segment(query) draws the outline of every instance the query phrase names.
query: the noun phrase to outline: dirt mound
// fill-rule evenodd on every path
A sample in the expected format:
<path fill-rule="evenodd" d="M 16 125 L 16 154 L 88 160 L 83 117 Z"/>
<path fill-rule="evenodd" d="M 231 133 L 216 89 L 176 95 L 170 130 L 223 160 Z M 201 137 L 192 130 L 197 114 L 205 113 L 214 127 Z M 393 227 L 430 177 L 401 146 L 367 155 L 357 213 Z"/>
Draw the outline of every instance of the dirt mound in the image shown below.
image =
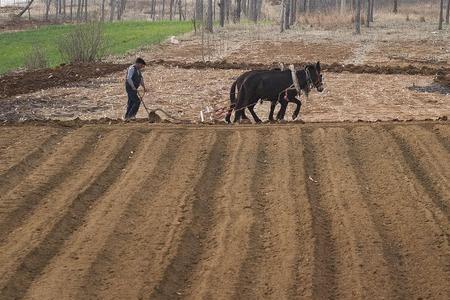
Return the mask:
<path fill-rule="evenodd" d="M 60 22 L 56 20 L 50 20 L 46 21 L 44 20 L 26 19 L 14 17 L 4 22 L 0 23 L 0 31 L 15 31 L 29 29 L 37 28 L 43 26 L 54 25 L 59 24 L 63 24 L 62 20 L 61 22 Z M 18 13 L 21 9 L 20 7 L 11 7 L 11 13 Z M 1 13 L 1 8 L 0 11 Z"/>
<path fill-rule="evenodd" d="M 24 71 L 5 75 L 0 77 L 0 98 L 4 98 L 59 86 L 65 86 L 75 82 L 84 81 L 91 78 L 101 77 L 108 74 L 125 70 L 129 64 L 99 63 L 94 64 L 61 65 L 55 68 L 44 69 L 32 71 Z M 359 65 L 332 63 L 334 64 L 322 64 L 322 68 L 326 72 L 341 73 L 346 72 L 360 74 L 392 74 L 423 75 L 450 74 L 450 68 L 406 66 L 381 66 Z M 173 68 L 194 69 L 212 69 L 235 70 L 263 69 L 278 68 L 280 63 L 276 62 L 271 64 L 249 63 L 240 63 L 223 61 L 205 62 L 187 62 L 163 60 L 155 60 L 148 62 L 148 65 L 160 65 Z M 295 62 L 296 67 L 300 68 L 305 65 L 305 62 Z"/>
<path fill-rule="evenodd" d="M 381 66 L 363 65 L 343 64 L 337 63 L 327 64 L 323 63 L 321 65 L 324 71 L 338 73 L 347 72 L 360 74 L 364 73 L 377 74 L 394 74 L 417 75 L 434 75 L 440 72 L 450 73 L 450 68 L 427 67 L 423 66 L 420 67 L 411 65 L 407 66 Z M 267 69 L 279 67 L 279 63 L 275 62 L 271 64 L 251 63 L 240 63 L 223 61 L 203 62 L 186 62 L 162 60 L 149 61 L 149 64 L 162 65 L 170 67 L 176 67 L 188 69 L 204 69 L 208 68 L 223 69 L 235 69 L 250 70 Z M 292 62 L 297 67 L 303 67 L 307 62 Z"/>
<path fill-rule="evenodd" d="M 59 126 L 8 125 L 0 127 L 0 299 L 205 299 L 382 299 L 444 299 L 450 294 L 450 247 L 448 241 L 450 234 L 450 124 L 445 122 L 423 122 L 419 123 L 258 125 L 252 126 L 167 126 L 136 123 L 93 125 L 66 128 Z"/>
<path fill-rule="evenodd" d="M 89 64 L 72 64 L 62 65 L 55 68 L 50 68 L 30 71 L 26 71 L 8 74 L 0 77 L 0 98 L 4 98 L 20 94 L 23 94 L 53 87 L 64 86 L 72 83 L 86 80 L 90 78 L 102 77 L 108 74 L 126 69 L 128 65 L 124 64 L 98 63 L 93 63 Z"/>
<path fill-rule="evenodd" d="M 434 81 L 440 84 L 446 86 L 450 88 L 450 73 L 439 72 L 435 78 Z"/>

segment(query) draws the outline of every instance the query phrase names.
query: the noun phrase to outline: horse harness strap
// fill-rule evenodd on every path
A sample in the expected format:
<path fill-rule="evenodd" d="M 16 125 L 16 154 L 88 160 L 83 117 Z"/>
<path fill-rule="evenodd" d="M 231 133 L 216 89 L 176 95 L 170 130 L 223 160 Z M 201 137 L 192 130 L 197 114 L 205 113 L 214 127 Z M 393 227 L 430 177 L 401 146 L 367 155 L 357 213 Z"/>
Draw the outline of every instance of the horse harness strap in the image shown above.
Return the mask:
<path fill-rule="evenodd" d="M 291 71 L 291 73 L 293 84 L 299 96 L 301 94 L 301 90 L 296 73 L 294 66 L 294 65 L 291 64 L 289 67 L 289 68 Z"/>

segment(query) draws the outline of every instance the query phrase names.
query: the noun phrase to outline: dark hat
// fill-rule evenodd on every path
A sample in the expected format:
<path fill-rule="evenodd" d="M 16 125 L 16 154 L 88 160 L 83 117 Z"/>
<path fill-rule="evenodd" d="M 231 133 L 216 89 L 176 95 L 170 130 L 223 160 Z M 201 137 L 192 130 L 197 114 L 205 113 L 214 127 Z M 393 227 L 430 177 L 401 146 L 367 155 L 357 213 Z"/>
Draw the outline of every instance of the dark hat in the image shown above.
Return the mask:
<path fill-rule="evenodd" d="M 146 63 L 142 58 L 138 57 L 135 61 L 135 63 L 140 63 L 138 64 L 146 65 Z"/>

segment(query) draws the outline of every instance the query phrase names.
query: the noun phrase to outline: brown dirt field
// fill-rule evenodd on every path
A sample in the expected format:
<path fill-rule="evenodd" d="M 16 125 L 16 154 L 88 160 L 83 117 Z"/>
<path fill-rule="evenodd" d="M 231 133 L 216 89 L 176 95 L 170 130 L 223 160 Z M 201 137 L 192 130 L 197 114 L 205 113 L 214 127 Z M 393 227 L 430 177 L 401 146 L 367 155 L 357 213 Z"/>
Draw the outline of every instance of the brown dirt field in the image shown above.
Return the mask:
<path fill-rule="evenodd" d="M 0 299 L 259 299 L 448 299 L 450 295 L 450 170 L 450 124 L 446 122 L 429 122 L 358 124 L 351 123 L 219 126 L 150 125 L 146 123 L 65 125 L 42 123 L 0 125 L 0 146 L 0 156 L 2 160 L 0 204 Z"/>
<path fill-rule="evenodd" d="M 449 89 L 433 82 L 432 76 L 335 73 L 324 72 L 326 91 L 321 94 L 313 91 L 308 99 L 304 99 L 301 114 L 301 119 L 307 122 L 358 120 L 372 121 L 397 119 L 402 120 L 413 119 L 417 120 L 432 119 L 450 115 Z M 76 82 L 69 85 L 3 99 L 0 102 L 0 120 L 52 119 L 67 120 L 76 118 L 87 119 L 96 119 L 103 118 L 120 119 L 125 112 L 126 98 L 123 83 L 124 73 L 120 72 L 82 82 Z M 145 100 L 149 108 L 161 108 L 177 118 L 191 122 L 199 122 L 199 112 L 208 105 L 219 109 L 229 104 L 229 89 L 234 79 L 238 77 L 242 70 L 202 69 L 186 69 L 154 65 L 147 68 L 144 73 L 147 83 L 150 83 L 150 91 Z M 262 119 L 268 118 L 269 103 L 257 104 L 257 112 Z M 287 117 L 289 121 L 293 111 L 293 105 L 289 105 Z M 145 117 L 145 110 L 141 109 L 138 116 Z"/>
<path fill-rule="evenodd" d="M 26 71 L 11 73 L 6 75 L 0 76 L 0 99 L 7 97 L 46 89 L 57 86 L 64 86 L 76 82 L 85 81 L 91 78 L 96 78 L 110 74 L 124 69 L 129 65 L 105 63 L 94 63 L 90 64 L 73 65 L 69 64 L 60 66 L 55 68 L 49 68 L 30 71 Z"/>
<path fill-rule="evenodd" d="M 320 43 L 315 42 L 295 41 L 275 41 L 271 42 L 263 41 L 257 41 L 250 43 L 246 43 L 238 49 L 233 51 L 224 58 L 228 61 L 239 63 L 261 63 L 284 62 L 305 62 L 320 61 L 326 63 L 342 63 L 351 57 L 354 45 L 350 44 L 339 44 L 328 41 Z"/>

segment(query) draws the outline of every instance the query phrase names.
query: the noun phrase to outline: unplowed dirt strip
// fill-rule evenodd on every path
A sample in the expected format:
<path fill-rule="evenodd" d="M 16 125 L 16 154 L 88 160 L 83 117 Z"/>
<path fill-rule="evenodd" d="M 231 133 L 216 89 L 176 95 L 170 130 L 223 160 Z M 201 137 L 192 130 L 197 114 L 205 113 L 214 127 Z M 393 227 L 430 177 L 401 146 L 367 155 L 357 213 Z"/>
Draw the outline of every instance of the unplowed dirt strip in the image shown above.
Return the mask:
<path fill-rule="evenodd" d="M 3 126 L 0 131 L 0 145 L 7 141 L 11 147 L 1 147 L 0 152 L 9 165 L 2 174 L 10 171 L 13 181 L 2 180 L 0 199 L 0 299 L 383 299 L 450 299 L 450 170 L 450 123 L 429 121 L 405 123 L 350 123 L 219 126 L 151 125 L 142 123 L 128 124 L 92 124 L 66 128 L 55 125 L 39 125 Z M 27 128 L 42 141 L 27 141 L 15 159 L 12 149 L 20 145 Z"/>
<path fill-rule="evenodd" d="M 322 70 L 329 72 L 340 73 L 345 72 L 361 74 L 367 73 L 374 74 L 395 74 L 418 75 L 436 75 L 437 73 L 446 74 L 450 72 L 450 69 L 445 67 L 440 68 L 423 66 L 421 67 L 409 65 L 410 66 L 386 66 L 366 65 L 362 64 L 356 65 L 351 64 L 333 63 L 329 64 L 321 63 Z M 160 65 L 168 67 L 173 67 L 189 69 L 206 69 L 210 68 L 219 69 L 227 69 L 253 70 L 279 68 L 280 66 L 279 62 L 273 62 L 272 64 L 252 63 L 242 63 L 222 61 L 202 62 L 188 62 L 164 60 L 149 61 L 148 64 L 155 65 Z M 293 64 L 297 67 L 301 67 L 312 62 L 298 61 L 293 61 L 289 62 L 282 62 L 285 64 Z"/>

